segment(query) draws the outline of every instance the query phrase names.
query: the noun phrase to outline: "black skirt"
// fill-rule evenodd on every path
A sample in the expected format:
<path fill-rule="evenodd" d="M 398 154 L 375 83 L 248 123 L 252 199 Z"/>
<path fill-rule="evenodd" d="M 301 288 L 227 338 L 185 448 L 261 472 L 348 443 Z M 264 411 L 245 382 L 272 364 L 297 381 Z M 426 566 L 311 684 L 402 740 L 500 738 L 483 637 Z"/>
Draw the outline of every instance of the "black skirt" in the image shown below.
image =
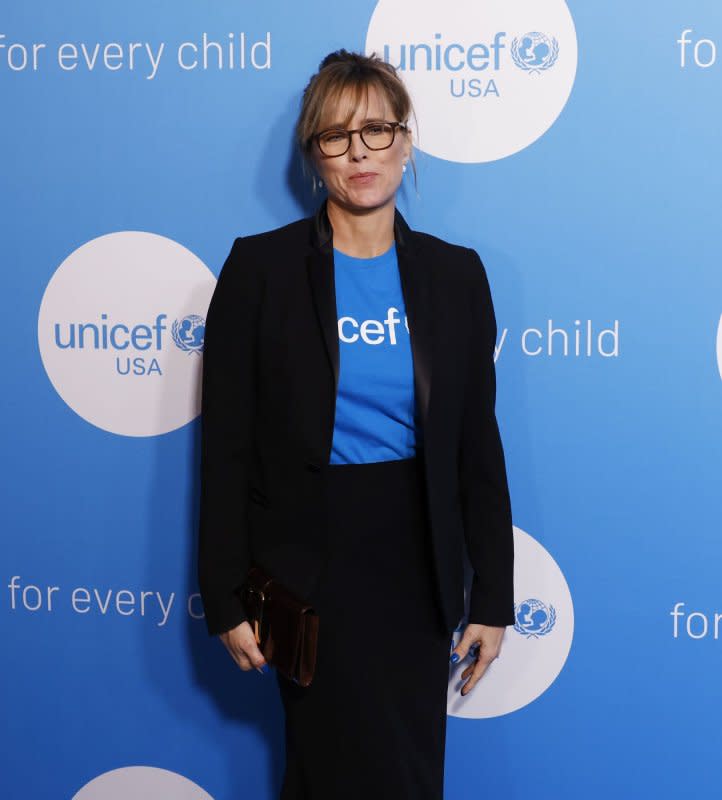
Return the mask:
<path fill-rule="evenodd" d="M 447 691 L 451 645 L 437 606 L 423 476 L 422 455 L 401 460 L 326 466 L 329 557 L 326 570 L 310 599 L 320 614 L 317 665 L 313 683 L 304 689 L 276 673 L 285 714 L 286 766 L 280 800 L 441 800 L 443 792 Z"/>

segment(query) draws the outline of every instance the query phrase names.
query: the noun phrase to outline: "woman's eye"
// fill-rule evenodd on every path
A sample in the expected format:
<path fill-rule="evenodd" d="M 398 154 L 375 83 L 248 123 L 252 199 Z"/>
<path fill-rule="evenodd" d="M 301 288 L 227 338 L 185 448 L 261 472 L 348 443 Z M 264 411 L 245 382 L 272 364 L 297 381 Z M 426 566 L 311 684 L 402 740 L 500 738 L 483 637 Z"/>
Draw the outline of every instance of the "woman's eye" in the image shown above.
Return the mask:
<path fill-rule="evenodd" d="M 365 130 L 366 135 L 379 135 L 384 134 L 385 126 L 381 124 L 376 125 L 369 125 Z"/>
<path fill-rule="evenodd" d="M 345 138 L 345 133 L 339 132 L 328 132 L 322 137 L 324 142 L 332 143 L 337 142 Z"/>

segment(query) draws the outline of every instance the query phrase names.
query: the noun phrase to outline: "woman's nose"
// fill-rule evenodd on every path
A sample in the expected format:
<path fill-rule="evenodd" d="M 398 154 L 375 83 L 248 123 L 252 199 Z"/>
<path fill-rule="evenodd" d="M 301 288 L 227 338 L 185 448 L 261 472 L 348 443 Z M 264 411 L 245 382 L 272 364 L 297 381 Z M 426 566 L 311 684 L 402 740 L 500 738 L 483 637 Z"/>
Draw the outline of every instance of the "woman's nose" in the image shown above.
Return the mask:
<path fill-rule="evenodd" d="M 354 132 L 351 136 L 351 141 L 349 149 L 349 155 L 351 159 L 355 161 L 367 157 L 367 149 L 362 140 L 359 132 Z"/>

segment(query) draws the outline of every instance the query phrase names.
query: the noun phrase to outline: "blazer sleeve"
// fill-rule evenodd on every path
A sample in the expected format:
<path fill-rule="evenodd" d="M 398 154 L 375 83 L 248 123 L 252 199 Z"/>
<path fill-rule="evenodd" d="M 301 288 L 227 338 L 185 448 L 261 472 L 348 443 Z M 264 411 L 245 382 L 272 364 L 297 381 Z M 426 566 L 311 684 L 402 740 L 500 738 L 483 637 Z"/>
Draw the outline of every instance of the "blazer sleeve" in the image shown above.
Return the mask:
<path fill-rule="evenodd" d="M 198 549 L 198 579 L 208 633 L 214 635 L 231 629 L 247 619 L 240 598 L 236 593 L 250 566 L 247 520 L 249 476 L 253 439 L 256 384 L 256 334 L 261 294 L 261 280 L 253 261 L 243 257 L 243 239 L 237 237 L 221 270 L 206 316 L 201 391 L 200 509 Z"/>
<path fill-rule="evenodd" d="M 469 368 L 464 399 L 459 464 L 460 495 L 467 552 L 474 572 L 470 594 L 468 622 L 496 626 L 514 625 L 513 574 L 514 550 L 512 520 L 504 454 L 495 413 L 496 387 L 494 356 L 497 328 L 490 290 L 485 270 L 477 252 L 468 249 L 473 262 L 471 273 L 472 285 L 469 295 L 471 303 L 471 322 Z"/>

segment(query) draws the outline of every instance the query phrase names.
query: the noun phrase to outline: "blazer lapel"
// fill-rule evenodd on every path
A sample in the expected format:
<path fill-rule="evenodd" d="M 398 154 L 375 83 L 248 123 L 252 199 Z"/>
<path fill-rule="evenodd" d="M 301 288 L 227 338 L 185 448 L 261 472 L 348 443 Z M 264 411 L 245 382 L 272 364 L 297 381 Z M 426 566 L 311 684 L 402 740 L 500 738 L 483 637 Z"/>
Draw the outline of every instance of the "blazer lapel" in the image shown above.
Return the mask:
<path fill-rule="evenodd" d="M 433 331 L 432 326 L 432 302 L 431 269 L 418 248 L 417 236 L 408 226 L 400 212 L 396 211 L 394 228 L 400 279 L 408 323 L 413 362 L 416 401 L 421 425 L 425 429 L 427 424 L 431 384 Z M 325 201 L 312 219 L 311 250 L 307 260 L 307 269 L 314 302 L 334 379 L 334 390 L 337 395 L 340 369 L 340 361 L 334 273 L 332 231 L 326 212 Z"/>
<path fill-rule="evenodd" d="M 334 378 L 334 392 L 337 393 L 340 367 L 340 361 L 338 335 L 338 320 L 336 303 L 332 237 L 332 231 L 325 210 L 325 201 L 313 219 L 311 238 L 311 250 L 307 260 L 308 275 L 314 302 Z"/>
<path fill-rule="evenodd" d="M 334 376 L 334 392 L 338 390 L 340 364 L 337 315 L 336 306 L 333 256 L 318 250 L 309 255 L 307 263 L 310 283 L 313 297 L 329 360 Z"/>
<path fill-rule="evenodd" d="M 400 277 L 409 329 L 414 371 L 415 392 L 420 421 L 424 431 L 427 426 L 432 370 L 433 319 L 432 304 L 431 270 L 418 245 L 417 236 L 408 226 L 400 213 L 396 210 L 395 225 L 395 238 Z"/>

